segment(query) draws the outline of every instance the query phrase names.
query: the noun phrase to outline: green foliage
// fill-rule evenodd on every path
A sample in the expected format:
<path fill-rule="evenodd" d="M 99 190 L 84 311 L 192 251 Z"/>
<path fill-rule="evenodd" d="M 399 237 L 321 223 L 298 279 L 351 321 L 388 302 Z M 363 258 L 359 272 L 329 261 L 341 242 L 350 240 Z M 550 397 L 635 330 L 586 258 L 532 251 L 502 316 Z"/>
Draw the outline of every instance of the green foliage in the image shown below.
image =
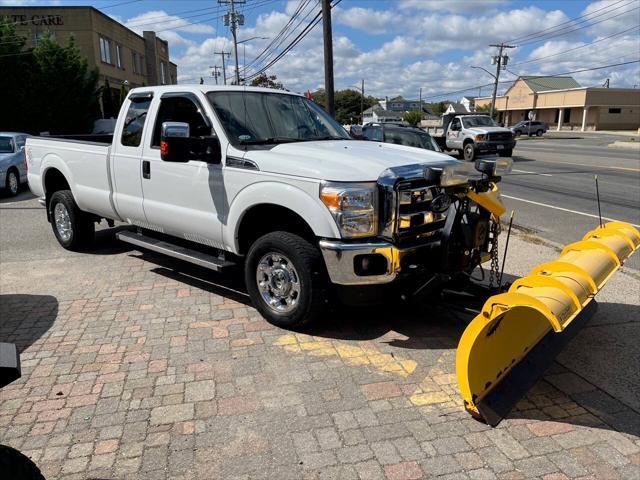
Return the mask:
<path fill-rule="evenodd" d="M 435 115 L 442 115 L 445 111 L 449 102 L 441 101 L 442 102 L 438 102 L 430 104 L 430 107 L 434 114 Z"/>
<path fill-rule="evenodd" d="M 422 119 L 422 113 L 419 111 L 408 111 L 410 112 L 405 112 L 404 117 L 403 117 L 406 122 L 415 127 L 419 124 Z"/>
<path fill-rule="evenodd" d="M 275 75 L 267 76 L 264 72 L 251 81 L 250 85 L 256 87 L 260 87 L 276 89 L 283 90 L 284 88 L 283 84 L 277 80 L 277 76 Z"/>
<path fill-rule="evenodd" d="M 362 96 L 360 92 L 352 89 L 345 90 L 340 90 L 335 92 L 334 101 L 335 113 L 335 117 L 337 121 L 343 124 L 356 123 L 361 121 L 361 102 Z M 324 108 L 326 108 L 326 93 L 324 89 L 320 89 L 312 93 L 313 101 Z M 364 110 L 376 104 L 377 100 L 373 97 L 364 96 Z"/>
<path fill-rule="evenodd" d="M 45 131 L 55 134 L 90 132 L 94 120 L 100 116 L 98 102 L 99 90 L 97 86 L 98 72 L 90 69 L 71 38 L 66 46 L 60 46 L 50 37 L 41 38 L 34 49 L 26 50 L 24 40 L 17 36 L 13 27 L 5 20 L 0 23 L 0 72 L 6 72 L 0 78 L 0 103 L 3 107 L 0 117 L 0 130 L 23 131 L 34 133 Z"/>

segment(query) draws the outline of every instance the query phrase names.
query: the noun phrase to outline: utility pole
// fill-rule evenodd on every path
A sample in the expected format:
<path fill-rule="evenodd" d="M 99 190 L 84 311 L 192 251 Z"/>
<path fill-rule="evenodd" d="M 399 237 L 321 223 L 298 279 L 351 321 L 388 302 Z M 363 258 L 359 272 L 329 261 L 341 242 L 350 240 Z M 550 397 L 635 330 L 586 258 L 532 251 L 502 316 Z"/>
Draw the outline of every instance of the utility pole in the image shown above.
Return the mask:
<path fill-rule="evenodd" d="M 214 54 L 220 54 L 222 59 L 222 66 L 223 84 L 225 85 L 227 84 L 226 75 L 225 58 L 225 54 L 228 58 L 230 54 L 230 52 L 224 52 L 223 50 L 219 52 L 214 52 Z"/>
<path fill-rule="evenodd" d="M 419 107 L 421 115 L 422 115 L 423 111 L 422 104 L 422 87 L 420 87 L 419 94 Z"/>
<path fill-rule="evenodd" d="M 502 44 L 493 44 L 489 46 L 499 48 L 499 52 L 497 56 L 492 57 L 492 64 L 496 64 L 496 72 L 492 97 L 492 100 L 490 110 L 490 117 L 493 118 L 499 80 L 500 71 L 506 69 L 508 62 L 509 57 L 506 55 L 503 56 L 503 50 L 506 49 L 516 48 L 517 46 Z"/>
<path fill-rule="evenodd" d="M 333 53 L 332 40 L 331 11 L 331 5 L 330 0 L 322 0 L 322 6 L 323 29 L 324 49 L 324 60 L 325 80 L 326 106 L 327 112 L 333 117 L 335 116 L 334 97 Z"/>
<path fill-rule="evenodd" d="M 217 65 L 212 66 L 208 67 L 214 70 L 212 71 L 211 75 L 215 78 L 215 82 L 217 86 L 218 84 L 218 79 L 220 75 L 219 69 L 221 68 Z"/>
<path fill-rule="evenodd" d="M 230 27 L 232 33 L 234 45 L 235 67 L 235 84 L 240 86 L 239 64 L 237 43 L 237 25 L 244 25 L 244 14 L 236 14 L 235 8 L 236 4 L 242 4 L 246 3 L 246 0 L 218 0 L 218 3 L 222 5 L 229 5 L 229 9 L 228 13 L 224 15 L 224 25 Z"/>
<path fill-rule="evenodd" d="M 364 101 L 365 87 L 365 83 L 364 79 L 362 79 L 361 86 L 361 125 L 364 125 Z"/>

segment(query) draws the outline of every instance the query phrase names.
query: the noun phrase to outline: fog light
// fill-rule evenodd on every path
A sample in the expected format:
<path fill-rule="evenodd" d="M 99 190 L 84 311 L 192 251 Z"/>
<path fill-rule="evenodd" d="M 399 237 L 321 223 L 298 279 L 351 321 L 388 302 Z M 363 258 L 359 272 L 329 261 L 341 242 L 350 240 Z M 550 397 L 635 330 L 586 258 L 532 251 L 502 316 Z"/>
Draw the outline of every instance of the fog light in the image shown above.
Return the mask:
<path fill-rule="evenodd" d="M 357 276 L 383 275 L 387 273 L 387 269 L 388 265 L 386 257 L 380 254 L 365 254 L 363 255 L 358 255 L 354 257 L 354 271 Z"/>

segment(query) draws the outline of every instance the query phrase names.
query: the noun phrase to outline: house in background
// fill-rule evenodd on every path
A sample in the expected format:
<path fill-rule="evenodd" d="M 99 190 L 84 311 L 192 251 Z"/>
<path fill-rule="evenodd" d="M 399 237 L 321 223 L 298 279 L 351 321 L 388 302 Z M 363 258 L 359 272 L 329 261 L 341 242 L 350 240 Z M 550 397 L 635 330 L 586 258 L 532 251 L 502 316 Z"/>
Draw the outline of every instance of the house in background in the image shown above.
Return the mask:
<path fill-rule="evenodd" d="M 470 111 L 461 103 L 449 103 L 444 113 L 447 114 L 463 114 L 470 113 Z"/>
<path fill-rule="evenodd" d="M 381 105 L 375 105 L 367 109 L 363 113 L 363 124 L 374 122 L 380 123 L 389 122 L 398 122 L 403 121 L 404 112 L 400 111 L 392 111 L 384 109 Z"/>
<path fill-rule="evenodd" d="M 575 130 L 637 130 L 640 126 L 640 89 L 624 88 L 583 87 L 571 77 L 520 76 L 503 95 L 496 97 L 495 109 L 498 113 L 497 121 L 509 126 L 530 118 L 530 111 L 533 119 L 544 122 L 558 130 L 566 129 Z M 476 107 L 491 105 L 491 97 L 477 97 Z"/>
<path fill-rule="evenodd" d="M 472 96 L 463 96 L 459 103 L 463 105 L 469 113 L 470 112 L 475 112 L 475 99 L 478 97 Z"/>

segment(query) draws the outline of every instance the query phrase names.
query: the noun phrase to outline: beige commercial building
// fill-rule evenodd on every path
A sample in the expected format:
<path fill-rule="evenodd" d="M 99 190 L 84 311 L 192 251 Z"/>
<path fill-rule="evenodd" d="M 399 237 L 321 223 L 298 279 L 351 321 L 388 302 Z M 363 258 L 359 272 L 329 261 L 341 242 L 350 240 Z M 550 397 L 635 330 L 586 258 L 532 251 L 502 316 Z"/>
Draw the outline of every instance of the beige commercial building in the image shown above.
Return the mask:
<path fill-rule="evenodd" d="M 496 110 L 498 114 L 498 121 L 508 126 L 530 118 L 547 123 L 550 127 L 559 130 L 637 130 L 640 126 L 640 89 L 618 88 L 581 87 L 572 77 L 552 77 L 524 76 L 518 78 L 505 94 L 496 98 Z M 480 97 L 475 99 L 476 108 L 491 105 L 491 97 Z"/>
<path fill-rule="evenodd" d="M 0 15 L 15 26 L 17 33 L 26 38 L 26 47 L 33 47 L 45 35 L 51 35 L 60 45 L 66 45 L 69 38 L 73 37 L 76 45 L 87 60 L 90 68 L 98 68 L 101 84 L 108 80 L 112 88 L 118 89 L 124 84 L 133 87 L 148 85 L 173 84 L 177 83 L 177 66 L 169 60 L 168 42 L 158 37 L 153 31 L 144 31 L 141 36 L 105 14 L 90 6 L 73 6 L 45 7 L 36 6 L 32 7 L 0 7 Z"/>

